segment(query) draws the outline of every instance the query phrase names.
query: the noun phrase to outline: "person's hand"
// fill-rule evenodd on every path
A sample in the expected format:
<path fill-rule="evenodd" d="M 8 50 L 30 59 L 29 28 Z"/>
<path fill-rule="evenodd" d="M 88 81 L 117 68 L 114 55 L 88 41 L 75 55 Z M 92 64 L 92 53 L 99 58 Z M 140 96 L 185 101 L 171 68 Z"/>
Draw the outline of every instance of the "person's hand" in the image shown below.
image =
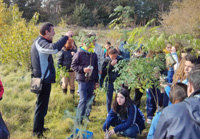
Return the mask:
<path fill-rule="evenodd" d="M 109 131 L 109 136 L 114 135 L 112 134 L 116 134 L 115 133 L 114 129 L 113 129 Z"/>
<path fill-rule="evenodd" d="M 71 52 L 71 55 L 74 56 L 75 52 Z"/>
<path fill-rule="evenodd" d="M 111 64 L 113 67 L 116 63 L 117 65 L 117 59 L 113 60 L 112 60 Z"/>
<path fill-rule="evenodd" d="M 94 89 L 95 89 L 99 88 L 99 83 L 95 83 Z"/>
<path fill-rule="evenodd" d="M 102 74 L 102 70 L 100 70 L 99 72 L 100 76 Z"/>
<path fill-rule="evenodd" d="M 91 72 L 91 69 L 89 67 L 85 67 L 87 68 L 84 68 L 84 72 L 87 73 Z"/>
<path fill-rule="evenodd" d="M 65 35 L 69 37 L 72 37 L 74 33 L 72 31 L 68 31 Z"/>

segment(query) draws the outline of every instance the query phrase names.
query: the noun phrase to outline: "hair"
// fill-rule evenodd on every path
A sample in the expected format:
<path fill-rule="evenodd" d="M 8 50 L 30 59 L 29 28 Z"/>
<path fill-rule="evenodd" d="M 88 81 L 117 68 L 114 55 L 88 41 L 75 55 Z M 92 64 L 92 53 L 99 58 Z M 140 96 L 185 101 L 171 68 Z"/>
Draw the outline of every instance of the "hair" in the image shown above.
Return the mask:
<path fill-rule="evenodd" d="M 173 77 L 173 81 L 172 85 L 173 83 L 172 87 L 174 85 L 180 80 L 181 82 L 186 79 L 185 72 L 184 73 L 185 64 L 185 60 L 186 62 L 185 58 L 182 58 L 179 64 L 178 68 L 175 73 Z"/>
<path fill-rule="evenodd" d="M 72 49 L 74 44 L 74 40 L 71 38 L 69 38 L 66 43 L 65 46 L 66 50 L 68 50 Z"/>
<path fill-rule="evenodd" d="M 186 62 L 187 61 L 191 61 L 190 62 L 196 65 L 197 64 L 199 64 L 199 60 L 198 57 L 194 56 L 196 55 L 187 54 L 185 57 Z"/>
<path fill-rule="evenodd" d="M 112 44 L 108 41 L 107 40 L 106 44 L 110 45 Z"/>
<path fill-rule="evenodd" d="M 196 91 L 200 89 L 200 65 L 198 65 L 200 64 L 196 65 L 194 69 L 191 69 L 193 70 L 189 73 L 188 80 L 192 85 L 194 89 L 194 91 Z"/>
<path fill-rule="evenodd" d="M 179 82 L 180 83 L 176 83 L 172 88 L 170 92 L 169 97 L 170 100 L 174 105 L 175 101 L 179 101 L 180 102 L 184 100 L 187 96 L 187 85 Z"/>
<path fill-rule="evenodd" d="M 51 23 L 50 22 L 46 22 L 48 23 L 44 23 L 41 27 L 40 30 L 40 34 L 44 36 L 45 34 L 46 36 L 46 31 L 45 33 L 46 29 L 49 33 L 51 31 L 51 27 L 55 26 Z"/>
<path fill-rule="evenodd" d="M 118 92 L 115 96 L 115 99 L 112 106 L 114 112 L 119 114 L 121 116 L 119 117 L 126 118 L 127 118 L 127 109 L 132 102 L 130 96 L 130 89 L 129 91 L 126 87 L 122 87 L 119 91 L 119 93 L 123 95 L 125 98 L 125 102 L 122 106 L 118 105 L 117 98 Z"/>
<path fill-rule="evenodd" d="M 117 54 L 118 54 L 118 52 L 116 48 L 111 48 L 109 49 L 108 50 L 108 55 Z"/>

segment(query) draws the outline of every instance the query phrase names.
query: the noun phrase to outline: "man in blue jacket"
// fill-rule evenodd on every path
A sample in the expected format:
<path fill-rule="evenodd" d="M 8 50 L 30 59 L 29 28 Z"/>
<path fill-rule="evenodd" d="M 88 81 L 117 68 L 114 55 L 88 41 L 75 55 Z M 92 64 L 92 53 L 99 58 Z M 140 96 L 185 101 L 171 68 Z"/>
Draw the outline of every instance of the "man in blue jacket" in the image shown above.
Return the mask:
<path fill-rule="evenodd" d="M 188 85 L 187 92 L 188 98 L 186 99 L 182 102 L 177 104 L 171 105 L 167 107 L 163 110 L 161 115 L 155 132 L 154 139 L 172 139 L 170 138 L 177 139 L 198 139 L 200 136 L 200 69 L 198 65 L 196 65 L 196 66 L 189 74 L 188 81 Z"/>
<path fill-rule="evenodd" d="M 37 96 L 36 106 L 35 111 L 34 119 L 33 132 L 33 136 L 41 137 L 43 136 L 43 132 L 47 130 L 44 126 L 44 117 L 46 116 L 48 108 L 49 99 L 51 88 L 51 83 L 55 83 L 55 70 L 53 61 L 52 54 L 55 54 L 60 51 L 65 44 L 67 42 L 68 38 L 72 36 L 72 32 L 70 31 L 65 34 L 62 38 L 55 43 L 52 43 L 53 38 L 55 34 L 53 24 L 49 23 L 45 23 L 40 29 L 40 34 L 36 40 L 34 42 L 31 49 L 31 66 L 32 72 L 31 76 L 34 77 L 40 78 L 44 77 L 42 89 L 38 95 Z M 45 78 L 44 76 L 46 71 L 47 71 Z"/>

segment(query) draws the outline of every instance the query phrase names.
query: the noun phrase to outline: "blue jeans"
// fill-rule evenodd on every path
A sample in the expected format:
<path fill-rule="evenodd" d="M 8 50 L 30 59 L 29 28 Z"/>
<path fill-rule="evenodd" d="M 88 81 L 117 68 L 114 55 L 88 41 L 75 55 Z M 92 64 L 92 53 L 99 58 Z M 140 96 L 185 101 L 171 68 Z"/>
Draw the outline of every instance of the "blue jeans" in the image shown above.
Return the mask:
<path fill-rule="evenodd" d="M 138 126 L 135 125 L 137 124 L 134 124 L 132 125 L 127 129 L 123 131 L 120 132 L 121 135 L 127 137 L 132 138 L 136 138 L 138 133 L 139 133 Z M 116 126 L 122 123 L 123 122 L 118 121 L 120 120 L 113 119 L 111 123 L 111 126 L 115 127 Z"/>
<path fill-rule="evenodd" d="M 107 103 L 107 110 L 108 114 L 111 108 L 112 101 L 113 95 L 114 87 L 113 83 L 108 82 L 110 83 L 106 82 L 107 96 L 107 101 L 106 99 Z"/>
<path fill-rule="evenodd" d="M 168 83 L 172 83 L 173 80 L 174 70 L 171 66 L 168 71 L 167 76 Z"/>
<path fill-rule="evenodd" d="M 80 81 L 78 83 L 78 87 L 80 98 L 78 106 L 77 117 L 79 121 L 82 121 L 83 117 L 83 116 L 87 115 L 85 116 L 89 116 L 91 109 L 91 104 L 93 104 L 89 102 L 91 101 L 93 94 L 95 82 L 93 81 L 86 82 Z"/>
<path fill-rule="evenodd" d="M 124 131 L 122 132 L 120 132 L 120 134 L 126 137 L 132 138 L 136 138 L 138 133 L 139 133 L 138 127 L 134 124 L 135 125 L 133 125 Z"/>
<path fill-rule="evenodd" d="M 160 107 L 162 104 L 162 99 L 163 101 L 162 97 L 163 97 L 158 88 L 156 89 L 154 86 L 153 88 L 147 89 L 146 94 L 147 92 L 147 98 L 146 102 L 147 110 L 147 118 L 149 119 L 153 119 L 154 114 L 156 111 L 157 106 L 156 108 L 156 106 L 157 102 Z"/>

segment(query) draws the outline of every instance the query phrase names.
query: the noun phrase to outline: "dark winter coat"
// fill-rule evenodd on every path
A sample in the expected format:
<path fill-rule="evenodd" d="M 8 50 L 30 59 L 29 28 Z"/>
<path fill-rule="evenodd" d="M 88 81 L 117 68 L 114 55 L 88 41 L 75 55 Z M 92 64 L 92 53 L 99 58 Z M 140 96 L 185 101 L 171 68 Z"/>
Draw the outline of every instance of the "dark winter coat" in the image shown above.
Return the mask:
<path fill-rule="evenodd" d="M 67 71 L 72 72 L 74 71 L 71 69 L 71 65 L 73 56 L 71 53 L 72 52 L 76 52 L 76 51 L 72 49 L 73 50 L 64 50 L 62 49 L 60 54 L 58 58 L 58 66 L 65 67 Z"/>
<path fill-rule="evenodd" d="M 87 81 L 86 78 L 85 74 L 84 69 L 85 68 L 89 66 L 91 64 L 92 67 L 93 65 L 93 71 L 90 78 L 89 77 L 89 81 L 93 81 L 98 82 L 98 62 L 97 55 L 94 53 L 90 53 L 87 51 L 81 48 L 77 50 L 79 51 L 74 55 L 72 62 L 71 67 L 76 73 L 76 80 L 79 81 Z"/>

